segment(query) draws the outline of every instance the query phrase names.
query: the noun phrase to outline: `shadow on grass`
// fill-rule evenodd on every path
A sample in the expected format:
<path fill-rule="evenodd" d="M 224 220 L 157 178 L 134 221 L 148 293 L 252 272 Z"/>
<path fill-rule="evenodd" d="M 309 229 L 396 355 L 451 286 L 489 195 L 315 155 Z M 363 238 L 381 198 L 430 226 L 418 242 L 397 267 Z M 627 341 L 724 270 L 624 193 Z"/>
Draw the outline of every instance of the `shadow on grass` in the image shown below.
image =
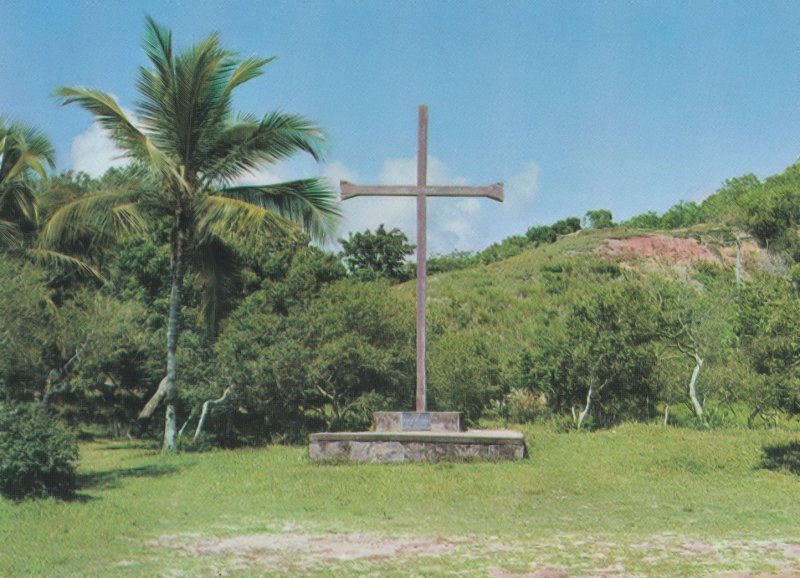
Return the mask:
<path fill-rule="evenodd" d="M 98 471 L 89 473 L 78 474 L 75 479 L 75 484 L 69 483 L 58 485 L 50 484 L 46 490 L 34 491 L 26 491 L 19 487 L 6 488 L 0 493 L 2 497 L 17 503 L 46 498 L 51 498 L 66 502 L 78 502 L 83 503 L 96 501 L 102 498 L 84 493 L 85 490 L 112 489 L 120 487 L 123 478 L 157 478 L 172 474 L 182 469 L 173 465 L 148 465 L 137 467 Z"/>
<path fill-rule="evenodd" d="M 123 468 L 91 472 L 78 475 L 77 486 L 79 491 L 83 490 L 100 489 L 111 489 L 118 488 L 122 480 L 126 478 L 159 478 L 177 472 L 180 468 L 173 465 L 160 465 L 149 465 L 130 468 Z"/>
<path fill-rule="evenodd" d="M 800 441 L 793 441 L 788 443 L 764 447 L 762 458 L 762 467 L 774 471 L 780 470 L 790 472 L 796 475 L 800 475 Z"/>
<path fill-rule="evenodd" d="M 102 448 L 103 451 L 134 450 L 144 450 L 159 451 L 160 445 L 156 442 L 145 440 L 117 441 L 115 439 L 112 443 Z"/>

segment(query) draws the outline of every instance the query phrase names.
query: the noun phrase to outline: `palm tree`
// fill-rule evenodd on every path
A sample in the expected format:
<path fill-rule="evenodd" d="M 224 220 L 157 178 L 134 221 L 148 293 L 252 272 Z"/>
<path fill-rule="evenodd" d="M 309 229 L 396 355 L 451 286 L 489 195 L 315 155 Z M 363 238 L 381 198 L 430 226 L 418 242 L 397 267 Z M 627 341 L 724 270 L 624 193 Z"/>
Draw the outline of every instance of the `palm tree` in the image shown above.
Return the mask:
<path fill-rule="evenodd" d="M 55 153 L 51 144 L 40 130 L 21 124 L 8 122 L 0 117 L 0 245 L 7 247 L 20 246 L 24 232 L 33 231 L 38 221 L 38 209 L 35 190 L 37 178 L 46 179 L 46 167 L 54 168 Z"/>
<path fill-rule="evenodd" d="M 168 217 L 171 223 L 171 288 L 167 328 L 166 375 L 141 414 L 148 417 L 163 399 L 166 403 L 164 451 L 176 450 L 176 361 L 182 281 L 187 267 L 196 267 L 204 284 L 206 309 L 213 311 L 214 298 L 225 270 L 225 249 L 241 236 L 266 235 L 297 237 L 305 229 L 316 241 L 326 239 L 339 215 L 335 194 L 318 178 L 260 186 L 237 185 L 237 180 L 260 167 L 303 151 L 321 160 L 325 137 L 315 125 L 301 117 L 277 112 L 260 117 L 233 113 L 231 99 L 235 88 L 257 77 L 272 59 L 240 58 L 222 47 L 217 33 L 178 54 L 173 53 L 172 33 L 148 17 L 143 47 L 152 67 L 141 67 L 137 83 L 139 99 L 135 104 L 134 117 L 129 117 L 110 94 L 83 87 L 61 87 L 55 92 L 62 104 L 76 103 L 91 113 L 124 155 L 146 171 L 153 184 L 139 191 L 105 191 L 69 201 L 52 214 L 41 237 L 47 246 L 94 229 L 99 237 L 141 230 L 150 220 Z"/>

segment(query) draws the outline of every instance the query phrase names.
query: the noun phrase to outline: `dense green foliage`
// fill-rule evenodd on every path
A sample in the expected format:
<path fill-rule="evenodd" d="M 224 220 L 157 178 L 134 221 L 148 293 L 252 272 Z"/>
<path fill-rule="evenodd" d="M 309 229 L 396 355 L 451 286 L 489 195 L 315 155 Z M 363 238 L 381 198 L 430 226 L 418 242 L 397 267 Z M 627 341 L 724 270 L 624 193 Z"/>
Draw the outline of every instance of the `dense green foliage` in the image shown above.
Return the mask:
<path fill-rule="evenodd" d="M 345 281 L 323 287 L 318 294 L 299 299 L 284 312 L 275 304 L 270 291 L 258 291 L 247 297 L 227 321 L 215 347 L 217 367 L 226 383 L 236 384 L 231 399 L 236 408 L 233 419 L 262 427 L 261 438 L 268 432 L 299 442 L 311 431 L 368 428 L 374 410 L 410 406 L 413 389 L 413 310 L 410 304 L 401 308 L 383 283 L 356 283 Z"/>
<path fill-rule="evenodd" d="M 50 496 L 69 497 L 73 492 L 77 483 L 76 470 L 78 455 L 78 447 L 74 436 L 37 403 L 6 407 L 0 403 L 0 494 L 15 499 Z"/>
<path fill-rule="evenodd" d="M 407 280 L 411 275 L 411 271 L 406 262 L 407 257 L 414 253 L 414 246 L 408 243 L 406 235 L 397 228 L 387 232 L 382 223 L 375 232 L 369 231 L 350 233 L 347 239 L 341 239 L 342 251 L 342 259 L 350 274 L 364 280 L 372 280 L 383 277 L 396 281 Z"/>
<path fill-rule="evenodd" d="M 610 240 L 633 238 L 641 233 L 619 227 L 582 230 L 577 218 L 532 228 L 480 252 L 431 258 L 429 321 L 429 401 L 432 408 L 463 411 L 471 424 L 490 417 L 518 421 L 552 421 L 557 428 L 575 428 L 583 415 L 583 427 L 606 427 L 626 420 L 665 421 L 687 425 L 734 424 L 751 427 L 777 423 L 800 413 L 795 327 L 800 323 L 799 276 L 791 264 L 792 212 L 753 212 L 748 209 L 767 193 L 777 200 L 793 178 L 785 176 L 760 182 L 748 176 L 730 181 L 702 206 L 726 208 L 716 220 L 676 234 L 675 243 L 689 236 L 718 256 L 716 261 L 651 260 L 646 256 L 605 256 L 596 252 Z M 256 236 L 230 245 L 228 285 L 218 305 L 219 331 L 208 333 L 203 314 L 204 281 L 199 271 L 185 274 L 181 287 L 178 416 L 184 438 L 196 428 L 204 402 L 224 398 L 211 406 L 202 430 L 205 441 L 229 446 L 272 439 L 301 442 L 309 431 L 368 427 L 371 411 L 384 408 L 410 409 L 413 405 L 413 286 L 381 272 L 394 286 L 348 269 L 348 254 L 335 255 L 310 247 L 306 239 L 284 244 Z M 71 249 L 110 282 L 106 283 L 59 268 L 45 268 L 7 252 L 0 263 L 0 315 L 4 337 L 0 342 L 0 394 L 8 401 L 36 401 L 52 408 L 71 423 L 93 423 L 116 435 L 153 435 L 164 422 L 136 420 L 143 403 L 163 377 L 162 350 L 167 331 L 170 247 L 169 223 L 111 246 L 76 239 Z M 99 180 L 72 174 L 56 176 L 42 198 L 43 215 L 54 195 L 80 195 L 141 178 L 134 169 L 113 170 Z M 737 287 L 734 259 L 737 234 L 745 250 L 743 287 Z M 757 249 L 744 231 L 745 217 L 745 208 L 756 238 L 771 250 Z M 395 261 L 407 250 L 406 239 L 393 235 Z M 688 388 L 699 359 L 703 360 L 694 385 L 700 414 Z"/>
<path fill-rule="evenodd" d="M 597 209 L 595 210 L 591 210 L 586 213 L 584 217 L 584 227 L 591 229 L 605 229 L 612 228 L 614 225 L 612 212 L 606 209 Z"/>
<path fill-rule="evenodd" d="M 35 393 L 42 394 L 48 373 L 56 362 L 57 348 L 55 327 L 56 319 L 56 309 L 52 300 L 52 291 L 47 284 L 47 272 L 31 264 L 5 255 L 0 260 L 0 400 L 31 400 Z"/>

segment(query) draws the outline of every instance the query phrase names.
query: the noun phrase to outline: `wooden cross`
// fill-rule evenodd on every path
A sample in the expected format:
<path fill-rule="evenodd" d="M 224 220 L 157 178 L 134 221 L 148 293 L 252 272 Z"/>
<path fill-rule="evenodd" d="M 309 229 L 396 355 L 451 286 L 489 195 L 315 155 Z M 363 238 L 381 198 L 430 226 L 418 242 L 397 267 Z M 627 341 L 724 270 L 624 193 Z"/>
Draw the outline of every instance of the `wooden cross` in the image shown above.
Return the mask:
<path fill-rule="evenodd" d="M 426 411 L 427 386 L 426 381 L 426 337 L 427 291 L 426 235 L 427 206 L 426 199 L 430 196 L 465 197 L 486 197 L 503 202 L 503 183 L 498 183 L 482 187 L 454 186 L 427 186 L 427 144 L 428 110 L 426 105 L 421 105 L 419 109 L 418 129 L 417 186 L 358 186 L 345 181 L 340 182 L 342 200 L 360 196 L 413 196 L 417 198 L 417 296 L 416 338 L 417 356 L 416 411 L 421 412 Z"/>

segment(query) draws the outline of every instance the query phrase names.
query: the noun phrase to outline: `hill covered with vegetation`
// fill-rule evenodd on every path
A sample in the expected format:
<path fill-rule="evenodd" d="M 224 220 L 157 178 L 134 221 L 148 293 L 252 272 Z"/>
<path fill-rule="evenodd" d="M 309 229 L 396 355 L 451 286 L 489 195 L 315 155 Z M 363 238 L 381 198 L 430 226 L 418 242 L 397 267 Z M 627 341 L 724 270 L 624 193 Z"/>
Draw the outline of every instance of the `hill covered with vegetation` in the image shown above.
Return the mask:
<path fill-rule="evenodd" d="M 532 228 L 476 254 L 458 253 L 432 258 L 429 297 L 429 380 L 433 408 L 464 411 L 470 421 L 548 422 L 560 429 L 606 426 L 630 420 L 676 424 L 761 426 L 783 422 L 800 411 L 796 329 L 800 316 L 797 295 L 797 225 L 800 214 L 798 167 L 762 182 L 750 176 L 732 180 L 702 204 L 680 203 L 661 216 L 647 214 L 616 225 L 608 211 L 589 211 L 585 217 Z M 201 273 L 185 275 L 181 315 L 179 420 L 182 438 L 226 445 L 272 440 L 302 441 L 308 431 L 368 427 L 374 410 L 413 407 L 413 268 L 403 260 L 412 249 L 401 232 L 380 230 L 351 237 L 342 254 L 325 253 L 302 239 L 288 244 L 251 240 L 232 247 L 228 265 L 235 273 L 219 294 L 216 320 L 210 324 L 204 306 Z M 160 418 L 136 419 L 161 379 L 168 304 L 168 225 L 164 226 L 101 250 L 90 243 L 76 242 L 71 250 L 103 278 L 35 262 L 25 253 L 6 251 L 0 266 L 0 309 L 3 331 L 1 364 L 2 396 L 8 402 L 36 402 L 52 407 L 71 423 L 89 425 L 117 435 L 157 435 Z M 135 169 L 111 169 L 101 180 L 67 173 L 49 181 L 47 190 L 75 195 L 136 182 Z"/>
<path fill-rule="evenodd" d="M 316 178 L 261 186 L 237 184 L 250 170 L 302 153 L 320 160 L 326 144 L 323 132 L 304 117 L 275 112 L 258 117 L 233 111 L 232 94 L 240 85 L 259 77 L 270 59 L 240 58 L 213 35 L 188 49 L 174 50 L 171 31 L 148 18 L 143 48 L 149 65 L 140 69 L 135 123 L 110 94 L 82 87 L 61 86 L 55 93 L 63 105 L 77 104 L 93 116 L 131 163 L 95 179 L 70 172 L 52 176 L 54 150 L 40 130 L 1 120 L 0 129 L 0 418 L 25 429 L 29 414 L 46 421 L 48 415 L 114 435 L 153 436 L 163 430 L 164 450 L 174 451 L 179 443 L 234 445 L 267 441 L 303 441 L 309 431 L 368 428 L 374 410 L 411 408 L 414 388 L 413 269 L 405 260 L 414 250 L 400 231 L 381 228 L 342 239 L 342 254 L 327 253 L 311 243 L 329 238 L 339 210 L 330 184 Z M 800 318 L 800 165 L 762 181 L 752 175 L 732 179 L 702 203 L 680 202 L 662 215 L 650 212 L 617 224 L 609 210 L 599 208 L 512 236 L 479 252 L 437 256 L 430 259 L 429 379 L 432 408 L 463 411 L 469 421 L 549 422 L 560 428 L 600 428 L 629 420 L 700 425 L 781 423 L 800 413 L 797 329 Z"/>

